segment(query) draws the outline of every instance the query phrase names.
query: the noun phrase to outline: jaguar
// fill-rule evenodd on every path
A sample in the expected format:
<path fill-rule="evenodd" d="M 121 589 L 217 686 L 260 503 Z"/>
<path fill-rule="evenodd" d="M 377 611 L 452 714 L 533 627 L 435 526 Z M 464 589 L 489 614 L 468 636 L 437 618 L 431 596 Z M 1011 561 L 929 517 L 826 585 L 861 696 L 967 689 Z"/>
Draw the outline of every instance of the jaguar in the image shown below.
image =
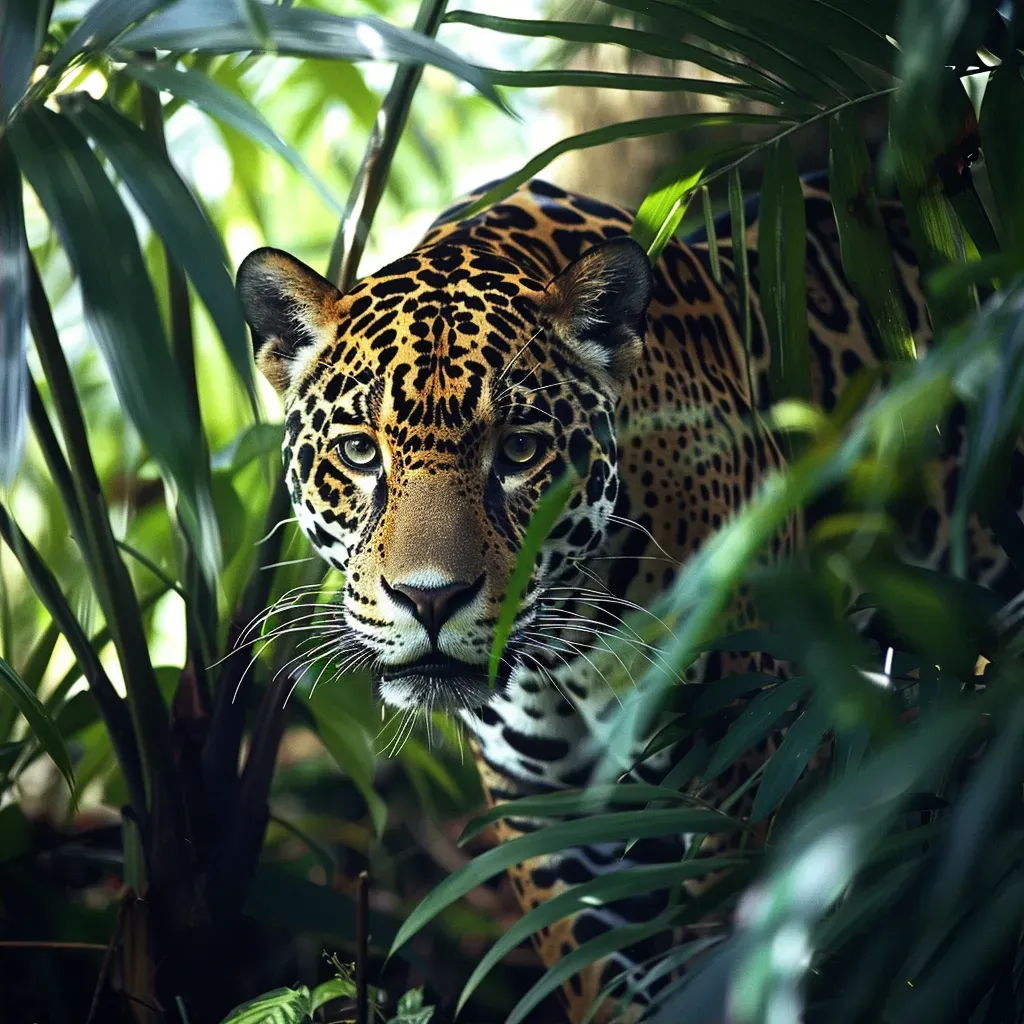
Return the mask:
<path fill-rule="evenodd" d="M 654 266 L 631 237 L 629 211 L 534 179 L 483 212 L 461 215 L 484 188 L 447 209 L 412 252 L 361 280 L 345 293 L 284 251 L 261 247 L 243 261 L 236 279 L 259 369 L 284 399 L 284 475 L 298 523 L 319 555 L 345 575 L 340 597 L 350 664 L 369 664 L 380 701 L 395 709 L 445 710 L 463 719 L 490 802 L 585 785 L 599 753 L 591 739 L 617 698 L 599 658 L 617 637 L 642 661 L 654 656 L 646 643 L 623 627 L 625 613 L 650 608 L 690 558 L 787 462 L 778 438 L 758 423 L 771 401 L 769 336 L 759 302 L 758 203 L 745 206 L 746 246 L 752 295 L 749 339 L 741 334 L 740 284 L 728 214 L 715 223 L 716 256 L 705 232 L 669 242 Z M 849 380 L 884 359 L 869 319 L 843 275 L 838 232 L 825 176 L 802 181 L 807 230 L 806 294 L 813 400 L 830 411 Z M 652 842 L 629 849 L 594 845 L 531 861 L 510 871 L 517 898 L 526 910 L 604 871 L 669 854 Z M 501 605 L 530 520 L 545 492 L 565 480 L 568 498 L 535 561 L 494 680 L 488 664 Z M 906 222 L 897 203 L 881 204 L 907 315 L 919 352 L 929 345 L 931 330 Z M 650 904 L 588 908 L 534 936 L 541 959 L 549 966 L 615 922 L 652 914 Z M 940 478 L 914 524 L 921 562 L 938 568 L 948 557 L 950 500 Z M 642 958 L 636 949 L 610 956 L 567 981 L 562 992 L 572 1022 L 588 1013 L 606 980 Z M 706 653 L 687 670 L 688 681 L 707 681 L 764 666 L 756 653 Z M 989 534 L 975 525 L 971 576 L 997 586 L 1008 562 Z M 737 630 L 759 621 L 750 596 L 741 589 L 722 627 Z M 804 525 L 796 518 L 775 535 L 770 554 L 783 559 L 797 548 Z M 505 820 L 497 826 L 502 841 L 529 830 L 529 821 Z M 955 473 L 955 453 L 939 464 L 939 474 Z M 719 783 L 724 796 L 737 779 L 729 773 Z"/>

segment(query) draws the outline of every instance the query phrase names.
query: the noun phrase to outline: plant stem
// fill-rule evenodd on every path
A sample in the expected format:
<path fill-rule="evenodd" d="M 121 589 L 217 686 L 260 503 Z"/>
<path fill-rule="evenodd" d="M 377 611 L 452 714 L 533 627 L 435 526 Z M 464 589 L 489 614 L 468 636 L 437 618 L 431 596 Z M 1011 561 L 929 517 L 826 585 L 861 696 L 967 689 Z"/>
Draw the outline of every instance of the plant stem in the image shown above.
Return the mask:
<path fill-rule="evenodd" d="M 356 1007 L 356 1024 L 369 1024 L 369 1006 L 367 974 L 368 966 L 368 925 L 370 880 L 368 872 L 364 871 L 358 876 L 356 906 L 356 959 L 355 963 Z"/>
<path fill-rule="evenodd" d="M 359 170 L 351 188 L 342 222 L 333 244 L 326 277 L 346 292 L 357 281 L 358 269 L 372 223 L 387 183 L 393 158 L 407 120 L 413 97 L 422 75 L 423 65 L 403 65 L 396 70 L 392 84 L 382 103 Z M 447 0 L 422 0 L 412 29 L 428 37 L 434 37 L 444 16 Z"/>

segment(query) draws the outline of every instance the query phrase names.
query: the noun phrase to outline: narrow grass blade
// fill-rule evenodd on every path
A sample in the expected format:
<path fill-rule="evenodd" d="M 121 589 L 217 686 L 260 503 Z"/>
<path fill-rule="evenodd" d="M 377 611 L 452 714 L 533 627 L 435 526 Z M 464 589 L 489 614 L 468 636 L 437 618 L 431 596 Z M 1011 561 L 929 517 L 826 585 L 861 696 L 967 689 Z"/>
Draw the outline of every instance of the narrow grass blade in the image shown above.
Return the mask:
<path fill-rule="evenodd" d="M 879 206 L 872 178 L 872 165 L 855 115 L 843 114 L 832 118 L 830 124 L 830 191 L 839 234 L 843 269 L 854 290 L 867 307 L 890 360 L 894 362 L 913 360 L 916 356 L 916 350 L 896 274 L 891 247 Z"/>
<path fill-rule="evenodd" d="M 544 543 L 565 507 L 571 496 L 576 480 L 571 471 L 552 485 L 541 498 L 527 528 L 501 604 L 489 661 L 489 676 L 492 687 L 497 677 L 503 652 L 510 636 L 537 558 L 540 554 Z"/>
<path fill-rule="evenodd" d="M 979 126 L 983 151 L 998 218 L 1002 226 L 1001 240 L 1005 248 L 1014 252 L 1019 263 L 1024 260 L 1024 202 L 1019 185 L 1021 168 L 1024 160 L 1024 134 L 1020 130 L 1020 116 L 1024 106 L 1024 84 L 1019 67 L 1007 62 L 993 72 L 985 91 Z"/>
<path fill-rule="evenodd" d="M 743 858 L 708 858 L 667 865 L 648 865 L 611 872 L 585 883 L 575 885 L 525 914 L 487 952 L 474 969 L 460 995 L 456 1011 L 457 1015 L 486 976 L 504 956 L 539 930 L 580 911 L 603 906 L 617 900 L 679 886 L 686 881 L 746 863 Z"/>
<path fill-rule="evenodd" d="M 596 811 L 613 804 L 638 805 L 653 800 L 667 800 L 672 803 L 690 800 L 689 796 L 674 789 L 641 783 L 632 783 L 627 786 L 616 784 L 542 794 L 497 804 L 468 822 L 458 840 L 459 845 L 463 845 L 494 823 L 505 818 L 555 818 Z"/>
<path fill-rule="evenodd" d="M 717 145 L 692 151 L 661 174 L 639 207 L 630 235 L 645 248 L 652 263 L 656 263 L 665 246 L 674 235 L 697 189 L 707 166 L 717 159 L 725 159 L 742 147 Z"/>
<path fill-rule="evenodd" d="M 790 123 L 788 118 L 774 115 L 695 113 L 691 114 L 669 115 L 622 122 L 562 139 L 533 158 L 517 171 L 504 179 L 468 206 L 460 209 L 451 216 L 461 219 L 469 218 L 512 194 L 519 186 L 542 170 L 558 157 L 568 152 L 592 148 L 622 139 L 635 138 L 686 131 L 693 128 L 729 125 L 759 124 L 764 125 Z"/>
<path fill-rule="evenodd" d="M 65 743 L 56 725 L 36 696 L 5 660 L 0 657 L 0 692 L 6 693 L 24 717 L 33 733 L 66 780 L 73 798 L 75 794 L 74 772 Z"/>
<path fill-rule="evenodd" d="M 720 287 L 722 283 L 722 274 L 717 234 L 716 232 L 709 188 L 705 184 L 701 189 L 702 214 L 708 249 L 708 255 L 713 278 Z"/>
<path fill-rule="evenodd" d="M 0 487 L 8 487 L 12 482 L 20 464 L 25 438 L 28 386 L 27 341 L 28 329 L 27 296 L 28 289 L 27 250 L 22 202 L 22 189 L 20 173 L 7 139 L 0 135 Z"/>
<path fill-rule="evenodd" d="M 759 237 L 760 294 L 771 347 L 770 381 L 772 402 L 791 398 L 810 399 L 810 354 L 806 300 L 806 219 L 801 185 L 793 151 L 784 139 L 770 147 L 762 183 Z"/>
<path fill-rule="evenodd" d="M 392 955 L 441 912 L 478 885 L 511 866 L 543 855 L 578 846 L 685 833 L 717 834 L 739 828 L 739 823 L 719 812 L 688 808 L 650 811 L 640 815 L 633 812 L 603 814 L 549 826 L 507 842 L 482 854 L 445 879 L 413 909 L 399 930 L 391 949 Z"/>

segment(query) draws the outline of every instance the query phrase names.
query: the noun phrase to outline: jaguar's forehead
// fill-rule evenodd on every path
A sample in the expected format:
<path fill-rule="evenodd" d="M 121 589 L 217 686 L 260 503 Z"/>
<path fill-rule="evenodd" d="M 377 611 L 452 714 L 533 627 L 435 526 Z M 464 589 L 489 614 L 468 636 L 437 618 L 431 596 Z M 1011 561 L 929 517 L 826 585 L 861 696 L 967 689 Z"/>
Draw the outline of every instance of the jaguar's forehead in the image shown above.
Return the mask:
<path fill-rule="evenodd" d="M 375 384 L 381 406 L 411 425 L 418 406 L 440 425 L 459 426 L 478 401 L 485 379 L 501 371 L 529 335 L 536 331 L 538 299 L 545 285 L 507 259 L 471 246 L 443 244 L 416 252 L 389 265 L 356 285 L 339 305 L 334 341 L 326 345 L 311 373 L 312 384 L 329 403 L 358 385 Z"/>

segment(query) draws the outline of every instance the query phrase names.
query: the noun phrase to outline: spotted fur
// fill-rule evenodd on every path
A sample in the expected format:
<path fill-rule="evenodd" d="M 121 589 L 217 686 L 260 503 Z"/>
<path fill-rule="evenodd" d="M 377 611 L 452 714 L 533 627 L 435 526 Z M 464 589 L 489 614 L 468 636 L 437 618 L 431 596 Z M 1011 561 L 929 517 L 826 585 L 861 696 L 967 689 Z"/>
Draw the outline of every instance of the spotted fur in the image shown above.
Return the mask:
<path fill-rule="evenodd" d="M 774 436 L 759 427 L 754 411 L 768 407 L 769 352 L 757 298 L 757 209 L 749 206 L 747 238 L 755 296 L 749 365 L 741 338 L 728 219 L 718 224 L 724 281 L 715 285 L 705 238 L 669 243 L 652 274 L 643 251 L 626 237 L 632 217 L 621 209 L 534 180 L 488 211 L 461 221 L 455 206 L 412 253 L 364 279 L 345 295 L 292 257 L 268 248 L 249 255 L 238 273 L 259 367 L 282 394 L 286 405 L 284 470 L 298 521 L 318 553 L 346 574 L 342 603 L 350 643 L 372 661 L 381 699 L 393 707 L 439 707 L 460 713 L 468 727 L 490 800 L 585 784 L 596 756 L 588 737 L 614 701 L 596 656 L 628 607 L 648 607 L 681 567 L 785 461 Z M 830 410 L 849 378 L 882 357 L 865 315 L 843 278 L 830 200 L 820 181 L 804 184 L 808 228 L 807 297 L 815 401 Z M 494 691 L 488 686 L 487 663 L 502 597 L 528 522 L 543 492 L 566 472 L 575 475 L 571 498 L 534 567 Z M 511 877 L 525 910 L 598 873 L 680 854 L 670 843 L 638 843 L 625 858 L 620 847 L 584 848 L 520 865 Z M 630 903 L 588 910 L 536 936 L 538 950 L 548 965 L 618 921 L 649 919 L 661 906 L 657 894 Z M 910 323 L 921 348 L 931 336 L 912 254 L 898 207 L 884 208 Z M 608 976 L 648 955 L 663 938 L 606 959 L 564 987 L 571 1020 L 584 1016 Z M 913 531 L 918 560 L 938 567 L 947 556 L 949 497 L 941 485 Z M 1007 561 L 985 532 L 976 529 L 974 577 L 998 585 Z M 714 654 L 695 664 L 689 676 L 706 679 L 761 666 L 756 655 Z M 800 540 L 802 524 L 794 520 L 776 535 L 770 555 L 784 558 Z M 754 608 L 741 591 L 723 627 L 733 629 L 756 623 Z M 752 771 L 771 743 L 719 782 L 722 796 Z M 532 823 L 508 821 L 499 826 L 502 838 L 522 834 Z M 940 485 L 956 462 L 953 449 L 934 471 Z M 510 461 L 505 449 L 519 453 L 537 444 L 528 464 Z"/>

